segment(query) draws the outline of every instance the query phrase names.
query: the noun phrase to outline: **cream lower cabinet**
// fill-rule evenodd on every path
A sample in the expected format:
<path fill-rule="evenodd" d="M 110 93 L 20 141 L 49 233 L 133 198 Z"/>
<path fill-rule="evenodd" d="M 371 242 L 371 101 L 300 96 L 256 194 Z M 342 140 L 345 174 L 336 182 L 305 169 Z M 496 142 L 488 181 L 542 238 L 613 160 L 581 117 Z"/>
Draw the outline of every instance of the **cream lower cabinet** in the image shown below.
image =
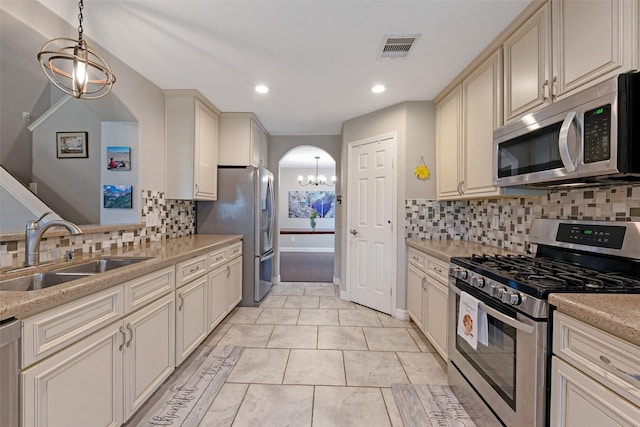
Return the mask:
<path fill-rule="evenodd" d="M 442 357 L 447 361 L 448 306 L 448 290 L 447 281 L 448 267 L 445 263 L 418 250 L 410 247 L 409 254 L 407 281 L 407 310 L 410 317 L 423 333 Z"/>
<path fill-rule="evenodd" d="M 207 316 L 208 306 L 207 296 L 208 280 L 208 276 L 203 276 L 176 290 L 176 367 L 205 339 L 208 334 L 208 320 Z"/>
<path fill-rule="evenodd" d="M 93 304 L 93 296 L 72 302 L 24 321 L 23 325 L 36 325 L 35 331 L 54 337 L 60 330 L 60 326 L 81 314 L 111 312 L 113 297 L 105 300 L 104 295 L 118 294 L 133 297 L 123 305 L 136 307 L 139 302 L 159 293 L 165 296 L 145 305 L 140 309 L 61 350 L 33 365 L 23 368 L 20 374 L 21 384 L 21 396 L 22 426 L 66 427 L 71 426 L 119 426 L 130 417 L 174 370 L 174 319 L 173 271 L 171 267 L 99 293 L 94 299 L 99 304 Z M 29 331 L 24 338 L 29 339 Z"/>
<path fill-rule="evenodd" d="M 229 268 L 227 286 L 227 301 L 229 313 L 242 299 L 242 258 L 237 258 L 229 263 L 228 268 Z"/>
<path fill-rule="evenodd" d="M 551 384 L 550 426 L 572 427 L 595 426 L 601 427 L 616 426 L 640 426 L 640 388 L 637 380 L 631 376 L 640 374 L 640 347 L 631 344 L 591 326 L 556 311 L 554 315 L 553 348 Z"/>

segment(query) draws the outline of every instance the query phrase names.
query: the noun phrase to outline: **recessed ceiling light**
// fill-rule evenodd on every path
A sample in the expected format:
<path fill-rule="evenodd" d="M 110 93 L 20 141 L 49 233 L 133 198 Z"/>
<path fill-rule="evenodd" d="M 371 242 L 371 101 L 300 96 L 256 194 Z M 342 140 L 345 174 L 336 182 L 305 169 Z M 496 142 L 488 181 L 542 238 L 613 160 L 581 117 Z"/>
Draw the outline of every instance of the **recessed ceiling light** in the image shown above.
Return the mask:
<path fill-rule="evenodd" d="M 268 87 L 265 85 L 256 85 L 255 87 L 255 91 L 261 94 L 265 94 L 269 92 L 269 87 Z"/>
<path fill-rule="evenodd" d="M 372 87 L 371 91 L 376 94 L 383 93 L 386 89 L 384 85 L 376 85 Z"/>

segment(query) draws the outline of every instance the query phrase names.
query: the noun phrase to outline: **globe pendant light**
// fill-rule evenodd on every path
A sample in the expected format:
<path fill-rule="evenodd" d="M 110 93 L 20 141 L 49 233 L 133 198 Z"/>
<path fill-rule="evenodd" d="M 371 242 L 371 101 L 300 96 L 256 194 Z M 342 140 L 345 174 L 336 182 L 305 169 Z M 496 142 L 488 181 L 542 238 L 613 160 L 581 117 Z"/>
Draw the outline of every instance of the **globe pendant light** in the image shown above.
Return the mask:
<path fill-rule="evenodd" d="M 104 97 L 111 91 L 116 79 L 107 62 L 99 53 L 91 49 L 83 38 L 83 0 L 78 3 L 79 13 L 78 39 L 64 38 L 58 38 L 48 41 L 37 55 L 42 69 L 46 76 L 54 85 L 67 94 L 76 98 L 89 99 L 96 99 Z"/>

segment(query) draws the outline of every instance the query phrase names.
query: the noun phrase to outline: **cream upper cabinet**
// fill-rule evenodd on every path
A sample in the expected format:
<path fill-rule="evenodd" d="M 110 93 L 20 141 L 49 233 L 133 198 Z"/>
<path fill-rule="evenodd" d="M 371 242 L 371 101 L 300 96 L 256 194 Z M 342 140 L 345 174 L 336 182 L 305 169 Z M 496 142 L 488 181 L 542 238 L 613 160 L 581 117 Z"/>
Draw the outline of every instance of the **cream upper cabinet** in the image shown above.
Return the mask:
<path fill-rule="evenodd" d="M 220 117 L 219 148 L 219 165 L 230 166 L 259 166 L 261 162 L 265 167 L 268 163 L 268 136 L 266 131 L 257 118 L 253 113 L 222 113 Z"/>
<path fill-rule="evenodd" d="M 500 195 L 501 190 L 493 186 L 493 131 L 502 124 L 501 78 L 502 72 L 502 54 L 498 50 L 480 66 L 445 98 L 436 107 L 437 190 L 439 200 L 480 197 Z"/>
<path fill-rule="evenodd" d="M 601 0 L 597 1 L 551 0 L 536 12 L 504 42 L 504 122 L 513 121 L 558 99 L 623 72 L 638 68 L 639 49 L 638 44 L 638 0 Z"/>
<path fill-rule="evenodd" d="M 460 162 L 461 140 L 461 109 L 462 95 L 460 86 L 458 86 L 445 98 L 436 106 L 436 139 L 437 183 L 436 181 L 438 199 L 460 198 L 460 172 L 461 166 Z"/>
<path fill-rule="evenodd" d="M 638 24 L 636 20 L 638 4 L 638 0 L 604 0 L 587 2 L 559 0 L 552 2 L 553 42 L 553 75 L 556 80 L 553 92 L 554 97 L 561 98 L 570 92 L 585 85 L 596 83 L 638 66 L 637 52 L 638 44 Z"/>
<path fill-rule="evenodd" d="M 197 91 L 191 90 L 166 90 L 165 95 L 165 116 L 166 136 L 165 153 L 166 157 L 165 180 L 165 196 L 170 199 L 203 200 L 217 200 L 218 133 L 219 111 Z"/>
<path fill-rule="evenodd" d="M 503 46 L 504 54 L 504 122 L 509 121 L 549 103 L 551 50 L 550 25 L 550 5 L 545 4 L 505 41 Z"/>

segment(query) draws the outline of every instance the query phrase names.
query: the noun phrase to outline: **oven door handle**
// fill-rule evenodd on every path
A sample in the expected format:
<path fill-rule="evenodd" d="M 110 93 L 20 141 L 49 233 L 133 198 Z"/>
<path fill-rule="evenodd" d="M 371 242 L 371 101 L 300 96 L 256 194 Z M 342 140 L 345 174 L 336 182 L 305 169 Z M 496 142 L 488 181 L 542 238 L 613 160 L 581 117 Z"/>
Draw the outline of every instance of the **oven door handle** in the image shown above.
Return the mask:
<path fill-rule="evenodd" d="M 534 326 L 521 322 L 502 313 L 494 309 L 482 302 L 483 301 L 478 300 L 478 307 L 480 308 L 488 314 L 497 319 L 508 325 L 513 327 L 518 330 L 527 334 L 530 334 L 534 332 L 535 328 Z M 453 287 L 455 293 L 459 295 L 461 291 L 457 287 Z"/>

